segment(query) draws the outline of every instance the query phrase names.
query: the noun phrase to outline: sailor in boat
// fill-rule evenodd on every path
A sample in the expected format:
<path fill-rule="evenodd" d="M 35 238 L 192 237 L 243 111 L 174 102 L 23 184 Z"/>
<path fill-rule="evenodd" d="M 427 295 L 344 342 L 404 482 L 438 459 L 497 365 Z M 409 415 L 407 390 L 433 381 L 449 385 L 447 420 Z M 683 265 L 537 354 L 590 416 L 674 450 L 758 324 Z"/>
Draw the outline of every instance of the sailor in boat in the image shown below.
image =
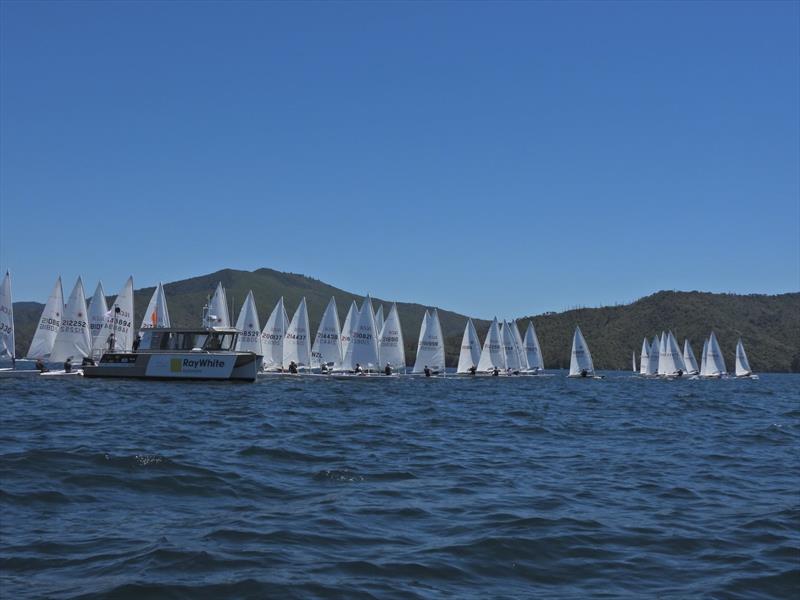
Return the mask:
<path fill-rule="evenodd" d="M 320 368 L 320 372 L 323 374 L 328 374 L 329 372 L 329 370 L 326 363 L 322 363 Z"/>
<path fill-rule="evenodd" d="M 107 340 L 108 351 L 112 352 L 114 351 L 115 341 L 115 336 L 113 332 L 111 332 Z"/>
<path fill-rule="evenodd" d="M 65 373 L 71 373 L 72 369 L 72 357 L 68 357 L 64 363 L 63 367 Z"/>
<path fill-rule="evenodd" d="M 36 359 L 35 368 L 41 373 L 43 373 L 48 371 L 47 367 L 45 365 L 41 359 L 42 358 L 38 358 Z"/>
<path fill-rule="evenodd" d="M 468 373 L 471 375 L 475 375 L 477 371 L 477 369 L 476 365 L 472 365 L 468 370 Z"/>
<path fill-rule="evenodd" d="M 132 350 L 134 353 L 137 352 L 139 347 L 142 340 L 142 335 L 143 334 L 139 333 L 132 343 Z"/>
<path fill-rule="evenodd" d="M 392 369 L 390 363 L 387 362 L 385 367 L 384 369 L 384 373 L 387 377 L 388 376 L 392 375 Z"/>
<path fill-rule="evenodd" d="M 582 369 L 580 373 L 580 375 L 583 379 L 584 378 L 588 377 L 588 370 L 586 369 Z"/>
<path fill-rule="evenodd" d="M 500 370 L 495 366 L 492 371 L 492 376 L 499 376 L 499 374 Z"/>
<path fill-rule="evenodd" d="M 432 373 L 430 368 L 429 368 L 426 364 L 424 368 L 424 373 L 425 377 L 431 377 L 431 375 Z"/>
<path fill-rule="evenodd" d="M 357 374 L 363 374 L 364 372 L 360 364 L 358 363 L 357 362 L 354 371 Z"/>
<path fill-rule="evenodd" d="M 297 374 L 298 373 L 298 369 L 297 364 L 293 361 L 291 361 L 288 368 L 289 373 L 293 374 Z"/>
<path fill-rule="evenodd" d="M 683 370 L 679 369 L 676 374 L 676 377 L 681 378 L 683 374 Z"/>

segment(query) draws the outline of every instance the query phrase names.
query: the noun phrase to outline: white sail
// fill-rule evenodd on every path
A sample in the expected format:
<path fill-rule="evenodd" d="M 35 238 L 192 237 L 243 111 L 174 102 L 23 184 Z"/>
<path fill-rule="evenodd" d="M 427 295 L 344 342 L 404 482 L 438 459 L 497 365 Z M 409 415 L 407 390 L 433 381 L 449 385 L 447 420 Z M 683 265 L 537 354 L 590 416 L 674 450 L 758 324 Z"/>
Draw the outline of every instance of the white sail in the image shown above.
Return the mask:
<path fill-rule="evenodd" d="M 429 314 L 426 310 L 426 314 L 421 325 L 420 333 L 416 358 L 412 372 L 417 373 L 423 372 L 426 366 L 433 371 L 445 371 L 445 355 L 443 342 L 444 342 L 437 310 L 433 309 Z"/>
<path fill-rule="evenodd" d="M 478 365 L 478 370 L 482 372 L 487 372 L 497 368 L 504 371 L 506 367 L 506 362 L 499 325 L 496 316 L 492 322 L 487 333 L 483 346 Z"/>
<path fill-rule="evenodd" d="M 735 369 L 735 375 L 738 377 L 746 377 L 752 375 L 752 372 L 741 338 L 737 342 L 736 350 Z"/>
<path fill-rule="evenodd" d="M 283 359 L 283 365 L 284 369 L 288 368 L 292 361 L 299 367 L 311 368 L 311 352 L 309 326 L 309 322 L 305 297 L 303 297 L 294 314 L 288 327 L 284 338 Z"/>
<path fill-rule="evenodd" d="M 457 368 L 457 373 L 468 373 L 473 366 L 477 369 L 481 354 L 481 348 L 480 341 L 473 323 L 471 319 L 468 319 L 462 338 L 458 363 Z"/>
<path fill-rule="evenodd" d="M 388 315 L 380 332 L 379 345 L 379 356 L 381 365 L 389 364 L 395 371 L 399 370 L 404 371 L 406 366 L 404 341 L 399 316 L 396 305 L 393 303 Z"/>
<path fill-rule="evenodd" d="M 350 306 L 341 331 L 341 339 L 342 357 L 344 358 L 347 354 L 349 345 L 354 332 L 358 326 L 358 322 L 359 308 L 354 300 Z"/>
<path fill-rule="evenodd" d="M 253 293 L 251 289 L 248 293 L 239 313 L 236 324 L 236 328 L 239 332 L 235 349 L 238 351 L 251 352 L 263 356 L 261 329 L 256 305 Z"/>
<path fill-rule="evenodd" d="M 660 358 L 660 341 L 658 336 L 654 336 L 650 347 L 648 359 L 648 364 L 645 375 L 649 376 L 654 376 L 658 374 Z"/>
<path fill-rule="evenodd" d="M 636 354 L 634 350 L 632 353 L 632 372 L 636 373 L 638 372 L 636 360 Z"/>
<path fill-rule="evenodd" d="M 662 331 L 659 343 L 659 357 L 658 370 L 657 374 L 660 376 L 666 376 L 667 374 L 672 372 L 669 368 L 667 356 L 667 338 L 666 333 Z"/>
<path fill-rule="evenodd" d="M 530 321 L 524 338 L 523 347 L 526 357 L 528 365 L 528 369 L 537 371 L 544 370 L 543 358 L 539 341 L 532 322 Z"/>
<path fill-rule="evenodd" d="M 524 350 L 524 343 L 516 321 L 514 320 L 509 323 L 513 334 L 514 334 L 513 341 L 520 365 L 520 369 L 526 371 L 530 369 L 526 354 Z"/>
<path fill-rule="evenodd" d="M 503 321 L 501 332 L 501 336 L 503 349 L 506 359 L 506 368 L 517 373 L 521 368 L 520 359 L 516 347 L 513 330 L 511 326 L 507 321 Z"/>
<path fill-rule="evenodd" d="M 134 312 L 133 297 L 133 278 L 129 277 L 126 283 L 106 314 L 102 328 L 92 342 L 93 353 L 100 353 L 105 350 L 109 349 L 109 338 L 113 333 L 113 350 L 130 352 L 133 344 L 133 316 Z"/>
<path fill-rule="evenodd" d="M 96 289 L 87 309 L 90 329 L 93 345 L 96 337 L 102 331 L 108 309 L 104 290 L 101 282 L 98 282 Z"/>
<path fill-rule="evenodd" d="M 157 327 L 170 327 L 170 322 L 166 299 L 162 283 L 160 281 L 152 296 L 144 315 L 140 326 L 140 330 Z"/>
<path fill-rule="evenodd" d="M 659 364 L 658 375 L 669 377 L 685 373 L 686 371 L 681 352 L 673 333 L 670 330 L 665 337 L 662 333 L 662 339 L 663 351 L 659 359 Z"/>
<path fill-rule="evenodd" d="M 640 367 L 639 371 L 640 375 L 647 375 L 647 373 L 649 362 L 649 344 L 646 336 L 643 340 L 640 357 Z"/>
<path fill-rule="evenodd" d="M 706 371 L 705 375 L 709 377 L 718 377 L 727 374 L 725 363 L 718 341 L 713 331 L 712 331 L 708 341 L 708 345 Z"/>
<path fill-rule="evenodd" d="M 356 324 L 352 331 L 350 342 L 343 360 L 343 368 L 354 371 L 358 365 L 364 370 L 377 370 L 379 366 L 378 344 L 371 299 L 368 295 L 354 319 Z"/>
<path fill-rule="evenodd" d="M 701 356 L 700 376 L 705 376 L 707 372 L 707 367 L 708 363 L 707 359 L 708 351 L 708 339 L 705 339 Z"/>
<path fill-rule="evenodd" d="M 223 287 L 221 282 L 219 282 L 214 294 L 209 303 L 208 310 L 206 317 L 206 327 L 230 327 L 230 320 L 225 289 Z"/>
<path fill-rule="evenodd" d="M 336 369 L 341 368 L 342 357 L 341 346 L 341 332 L 335 298 L 332 296 L 320 322 L 311 351 L 311 366 L 318 369 L 323 365 L 329 365 Z"/>
<path fill-rule="evenodd" d="M 576 326 L 573 338 L 569 376 L 574 377 L 582 376 L 584 372 L 589 376 L 594 376 L 593 361 L 587 344 L 579 327 Z"/>
<path fill-rule="evenodd" d="M 5 357 L 15 360 L 15 335 L 13 313 L 13 306 L 10 273 L 7 271 L 0 287 L 0 357 Z"/>
<path fill-rule="evenodd" d="M 686 338 L 684 343 L 683 354 L 684 363 L 687 371 L 687 374 L 691 375 L 695 375 L 699 373 L 699 370 L 697 362 L 688 338 Z"/>
<path fill-rule="evenodd" d="M 278 370 L 282 369 L 283 361 L 283 348 L 284 338 L 288 325 L 288 317 L 285 310 L 283 297 L 281 297 L 274 308 L 267 321 L 262 331 L 261 336 L 263 356 L 263 370 Z"/>
<path fill-rule="evenodd" d="M 383 328 L 385 321 L 383 307 L 381 304 L 375 312 L 375 319 L 376 331 L 380 334 Z"/>
<path fill-rule="evenodd" d="M 88 320 L 85 293 L 81 277 L 79 277 L 69 297 L 64 310 L 59 331 L 56 337 L 50 359 L 54 362 L 62 362 L 69 358 L 75 360 L 91 356 L 91 334 Z"/>
<path fill-rule="evenodd" d="M 56 337 L 60 328 L 63 309 L 64 308 L 62 287 L 60 275 L 59 276 L 43 310 L 27 354 L 27 358 L 35 359 L 37 358 L 46 359 L 50 357 Z"/>

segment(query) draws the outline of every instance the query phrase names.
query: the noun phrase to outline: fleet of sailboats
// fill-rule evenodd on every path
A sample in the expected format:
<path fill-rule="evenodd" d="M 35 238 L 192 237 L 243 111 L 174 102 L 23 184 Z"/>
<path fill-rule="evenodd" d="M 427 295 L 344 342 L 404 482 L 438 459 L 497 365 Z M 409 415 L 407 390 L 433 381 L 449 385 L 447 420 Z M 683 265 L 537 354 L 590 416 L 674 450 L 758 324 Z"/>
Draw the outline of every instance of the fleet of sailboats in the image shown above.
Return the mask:
<path fill-rule="evenodd" d="M 374 311 L 371 296 L 366 296 L 360 307 L 353 300 L 341 328 L 335 297 L 330 298 L 312 343 L 306 298 L 301 299 L 290 322 L 282 297 L 277 301 L 262 331 L 254 295 L 249 291 L 238 315 L 235 328 L 239 333 L 235 350 L 263 356 L 264 372 L 285 372 L 289 369 L 311 371 L 397 374 L 406 371 L 405 346 L 397 305 L 393 303 L 385 319 L 382 304 Z M 65 304 L 59 276 L 41 313 L 26 358 L 53 362 L 90 359 L 110 350 L 129 353 L 134 344 L 133 307 L 133 279 L 129 277 L 109 308 L 102 283 L 98 283 L 91 300 L 87 303 L 83 281 L 79 276 Z M 482 345 L 473 321 L 468 318 L 464 329 L 455 373 L 459 375 L 538 374 L 544 371 L 541 347 L 533 323 L 529 321 L 523 337 L 516 320 L 500 322 L 494 317 Z M 639 355 L 632 351 L 631 368 L 637 376 L 673 379 L 684 377 L 711 379 L 728 377 L 728 373 L 718 340 L 713 330 L 704 342 L 699 366 L 689 340 L 685 338 L 682 351 L 672 331 L 664 331 L 650 342 L 644 337 Z M 424 312 L 412 374 L 444 375 L 446 371 L 444 339 L 438 311 L 434 308 Z M 0 287 L 0 360 L 16 360 L 14 321 L 10 273 L 6 272 Z M 171 327 L 164 285 L 160 282 L 155 289 L 139 326 L 139 336 L 147 336 L 150 329 Z M 580 327 L 576 327 L 573 335 L 569 374 L 573 378 L 602 378 L 595 371 L 590 350 Z M 226 290 L 219 282 L 205 309 L 204 322 L 208 328 L 231 328 Z M 757 379 L 750 366 L 743 342 L 738 339 L 735 354 L 735 377 Z"/>

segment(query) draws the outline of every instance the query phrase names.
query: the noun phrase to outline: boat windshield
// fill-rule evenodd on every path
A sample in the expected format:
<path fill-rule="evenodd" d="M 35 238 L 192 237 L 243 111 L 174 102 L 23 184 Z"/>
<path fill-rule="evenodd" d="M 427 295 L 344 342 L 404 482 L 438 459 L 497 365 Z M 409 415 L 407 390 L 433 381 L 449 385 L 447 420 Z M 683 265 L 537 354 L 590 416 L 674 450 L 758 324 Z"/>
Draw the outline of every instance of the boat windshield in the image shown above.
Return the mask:
<path fill-rule="evenodd" d="M 233 332 L 185 332 L 163 331 L 152 331 L 143 336 L 140 346 L 140 350 L 171 351 L 190 351 L 197 348 L 209 351 L 232 351 L 235 347 L 237 334 Z"/>

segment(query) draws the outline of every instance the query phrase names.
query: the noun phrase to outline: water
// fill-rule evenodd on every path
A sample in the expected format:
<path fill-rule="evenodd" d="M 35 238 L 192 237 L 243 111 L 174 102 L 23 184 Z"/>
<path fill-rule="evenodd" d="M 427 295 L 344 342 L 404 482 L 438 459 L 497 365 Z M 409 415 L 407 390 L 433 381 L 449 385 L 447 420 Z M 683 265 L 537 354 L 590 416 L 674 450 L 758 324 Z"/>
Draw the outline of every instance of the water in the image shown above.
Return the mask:
<path fill-rule="evenodd" d="M 603 381 L 551 378 L 347 381 L 276 377 L 253 384 L 196 384 L 23 377 L 0 379 L 3 407 L 0 434 L 0 595 L 4 598 L 398 598 L 645 597 L 786 598 L 800 590 L 800 376 L 766 375 L 759 381 L 645 381 L 614 373 Z"/>

